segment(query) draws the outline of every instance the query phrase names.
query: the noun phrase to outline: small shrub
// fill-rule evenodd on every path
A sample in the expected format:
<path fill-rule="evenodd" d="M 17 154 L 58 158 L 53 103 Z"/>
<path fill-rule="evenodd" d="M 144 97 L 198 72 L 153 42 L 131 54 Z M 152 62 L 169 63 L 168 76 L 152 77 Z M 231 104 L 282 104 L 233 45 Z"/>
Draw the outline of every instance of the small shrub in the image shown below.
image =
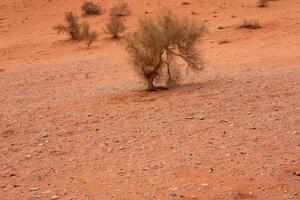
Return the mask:
<path fill-rule="evenodd" d="M 125 30 L 125 26 L 121 18 L 120 18 L 116 16 L 111 16 L 110 20 L 106 25 L 105 31 L 109 34 L 111 35 L 111 37 L 115 39 L 119 37 L 119 34 L 123 33 Z"/>
<path fill-rule="evenodd" d="M 118 2 L 120 3 L 116 5 L 111 8 L 111 10 L 110 15 L 113 16 L 117 16 L 121 17 L 122 16 L 126 16 L 130 15 L 131 11 L 130 10 L 128 3 L 124 2 Z"/>
<path fill-rule="evenodd" d="M 98 5 L 97 5 L 91 1 L 86 1 L 81 7 L 82 12 L 86 15 L 99 15 L 101 12 L 101 7 Z"/>
<path fill-rule="evenodd" d="M 76 40 L 80 39 L 80 28 L 81 28 L 77 18 L 72 12 L 69 12 L 65 14 L 65 17 L 66 25 L 62 24 L 55 26 L 53 29 L 57 31 L 58 34 L 65 33 L 69 34 L 71 38 L 71 39 Z"/>
<path fill-rule="evenodd" d="M 95 31 L 91 30 L 90 25 L 86 22 L 85 21 L 82 25 L 82 29 L 81 36 L 86 42 L 87 48 L 89 48 L 92 43 L 97 40 L 98 36 L 98 33 Z"/>
<path fill-rule="evenodd" d="M 267 7 L 268 5 L 268 0 L 258 0 L 258 7 Z"/>
<path fill-rule="evenodd" d="M 177 83 L 180 79 L 181 75 L 181 71 L 179 66 L 175 64 L 176 58 L 185 62 L 188 68 L 196 72 L 202 69 L 202 62 L 199 54 L 195 46 L 206 31 L 204 24 L 200 26 L 187 20 L 178 18 L 170 12 L 156 19 L 151 19 L 141 20 L 138 31 L 130 36 L 127 40 L 126 49 L 130 57 L 136 71 L 147 83 L 147 91 L 153 91 L 160 88 L 155 86 L 153 83 L 164 79 L 166 86 L 171 86 Z"/>
<path fill-rule="evenodd" d="M 261 28 L 261 26 L 258 20 L 248 21 L 249 20 L 244 20 L 243 23 L 238 27 L 241 28 L 253 29 L 257 29 Z"/>

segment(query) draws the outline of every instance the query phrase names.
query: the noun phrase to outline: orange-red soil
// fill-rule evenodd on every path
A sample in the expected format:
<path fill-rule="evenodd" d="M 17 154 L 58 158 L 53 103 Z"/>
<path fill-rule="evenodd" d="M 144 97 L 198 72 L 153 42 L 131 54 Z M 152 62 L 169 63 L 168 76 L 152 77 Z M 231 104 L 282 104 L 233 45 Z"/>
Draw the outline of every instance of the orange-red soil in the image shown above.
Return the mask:
<path fill-rule="evenodd" d="M 80 15 L 81 0 L 0 0 L 0 200 L 62 199 L 71 200 L 175 200 L 254 199 L 269 200 L 300 199 L 300 0 L 283 0 L 271 1 L 268 8 L 258 8 L 256 0 L 188 0 L 189 5 L 181 5 L 185 1 L 165 0 L 142 1 L 128 0 L 133 13 L 126 18 L 127 34 L 136 30 L 139 18 L 152 15 L 167 7 L 182 16 L 187 16 L 199 22 L 205 22 L 209 31 L 199 47 L 206 63 L 205 70 L 195 75 L 187 74 L 182 85 L 166 91 L 151 93 L 143 92 L 144 85 L 134 73 L 122 45 L 122 40 L 112 41 L 102 29 L 109 17 L 109 8 L 117 1 L 98 1 L 104 9 L 104 14 L 93 17 L 84 17 Z M 63 22 L 64 13 L 70 10 L 76 11 L 80 21 L 88 21 L 100 34 L 99 40 L 88 51 L 83 42 L 72 42 L 63 35 L 58 36 L 51 27 Z M 263 27 L 257 30 L 236 29 L 244 19 L 258 19 Z"/>

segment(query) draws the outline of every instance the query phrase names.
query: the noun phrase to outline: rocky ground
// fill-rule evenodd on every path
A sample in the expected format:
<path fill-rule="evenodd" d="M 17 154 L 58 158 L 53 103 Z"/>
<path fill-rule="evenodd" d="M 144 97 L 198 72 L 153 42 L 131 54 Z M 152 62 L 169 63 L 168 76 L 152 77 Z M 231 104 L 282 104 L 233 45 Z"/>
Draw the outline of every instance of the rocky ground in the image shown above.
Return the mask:
<path fill-rule="evenodd" d="M 109 40 L 104 32 L 90 50 L 86 50 L 83 44 L 68 41 L 62 36 L 57 36 L 50 27 L 60 22 L 65 11 L 79 8 L 83 1 L 37 1 L 2 0 L 0 4 L 0 145 L 0 200 L 61 199 L 72 200 L 138 200 L 145 199 L 162 200 L 267 199 L 271 200 L 300 199 L 300 34 L 299 17 L 300 6 L 298 1 L 271 1 L 268 8 L 257 8 L 254 1 L 243 3 L 239 1 L 215 1 L 195 0 L 186 5 L 172 1 L 129 1 L 133 13 L 127 19 L 129 33 L 135 29 L 137 20 L 147 11 L 151 14 L 160 8 L 166 6 L 174 8 L 182 15 L 189 15 L 193 12 L 192 18 L 206 21 L 209 31 L 199 47 L 206 62 L 205 70 L 195 75 L 187 74 L 182 85 L 169 90 L 151 93 L 143 92 L 144 85 L 132 71 L 121 43 Z M 235 28 L 243 19 L 248 17 L 261 19 L 263 28 L 259 30 L 241 30 Z M 105 13 L 98 17 L 85 18 L 101 31 L 104 20 L 109 16 Z M 109 7 L 113 2 L 101 1 L 102 6 Z"/>

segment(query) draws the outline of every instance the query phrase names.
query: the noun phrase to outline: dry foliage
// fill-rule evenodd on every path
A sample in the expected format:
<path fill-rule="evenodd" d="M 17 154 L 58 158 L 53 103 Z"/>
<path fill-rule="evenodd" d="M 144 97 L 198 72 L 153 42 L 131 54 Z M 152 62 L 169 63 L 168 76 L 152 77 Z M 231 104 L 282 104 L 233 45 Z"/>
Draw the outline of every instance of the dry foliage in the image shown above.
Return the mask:
<path fill-rule="evenodd" d="M 89 48 L 92 43 L 97 40 L 98 36 L 98 33 L 95 31 L 91 30 L 90 25 L 86 22 L 85 21 L 82 25 L 82 30 L 81 34 L 82 38 L 86 41 L 87 48 Z"/>
<path fill-rule="evenodd" d="M 119 2 L 119 3 L 111 8 L 111 10 L 110 15 L 113 16 L 117 16 L 121 17 L 122 16 L 126 16 L 130 15 L 131 11 L 129 7 L 128 3 L 124 2 Z"/>
<path fill-rule="evenodd" d="M 200 26 L 186 19 L 179 19 L 170 12 L 169 12 L 155 19 L 151 19 L 141 20 L 140 23 L 139 30 L 127 39 L 126 47 L 136 71 L 147 83 L 147 91 L 153 91 L 161 87 L 154 87 L 154 82 L 163 80 L 167 86 L 175 85 L 180 80 L 181 74 L 180 65 L 174 64 L 177 59 L 184 61 L 189 69 L 191 69 L 196 72 L 202 69 L 202 64 L 200 56 L 195 46 L 206 31 L 204 24 Z"/>
<path fill-rule="evenodd" d="M 81 7 L 82 12 L 86 15 L 99 15 L 101 12 L 101 8 L 100 6 L 96 4 L 91 1 L 86 1 Z"/>
<path fill-rule="evenodd" d="M 105 31 L 111 35 L 111 37 L 115 39 L 119 37 L 119 35 L 125 31 L 125 27 L 124 23 L 121 18 L 120 18 L 116 16 L 111 16 L 110 20 L 106 25 Z"/>
<path fill-rule="evenodd" d="M 267 7 L 269 2 L 267 1 L 269 0 L 258 0 L 258 7 Z"/>
<path fill-rule="evenodd" d="M 80 32 L 80 28 L 81 28 L 77 18 L 72 12 L 68 12 L 67 14 L 66 12 L 65 18 L 66 24 L 61 24 L 54 27 L 53 29 L 57 31 L 58 34 L 65 33 L 69 34 L 72 40 L 77 40 L 81 38 Z"/>
<path fill-rule="evenodd" d="M 238 27 L 241 28 L 253 29 L 257 29 L 261 28 L 261 26 L 258 20 L 251 20 L 253 21 L 244 20 L 243 23 Z"/>

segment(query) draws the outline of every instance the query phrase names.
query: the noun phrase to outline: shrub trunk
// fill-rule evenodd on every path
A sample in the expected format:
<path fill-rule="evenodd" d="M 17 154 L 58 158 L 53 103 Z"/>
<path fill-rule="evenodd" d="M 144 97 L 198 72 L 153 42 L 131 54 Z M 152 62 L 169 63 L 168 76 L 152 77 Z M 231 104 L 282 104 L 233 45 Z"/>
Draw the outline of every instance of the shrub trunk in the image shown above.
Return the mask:
<path fill-rule="evenodd" d="M 155 75 L 153 74 L 148 78 L 147 79 L 147 87 L 146 91 L 155 91 L 155 87 L 153 82 L 154 82 Z"/>

